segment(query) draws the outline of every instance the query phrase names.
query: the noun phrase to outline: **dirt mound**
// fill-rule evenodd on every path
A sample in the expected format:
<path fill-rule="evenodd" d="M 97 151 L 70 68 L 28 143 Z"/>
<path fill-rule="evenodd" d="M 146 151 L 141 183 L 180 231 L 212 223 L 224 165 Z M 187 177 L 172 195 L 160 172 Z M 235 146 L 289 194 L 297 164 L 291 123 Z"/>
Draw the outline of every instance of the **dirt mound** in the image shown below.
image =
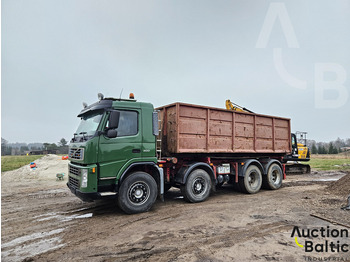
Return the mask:
<path fill-rule="evenodd" d="M 348 173 L 340 179 L 336 181 L 331 183 L 327 188 L 327 192 L 328 190 L 330 193 L 346 197 L 349 195 L 350 195 L 350 173 Z"/>
<path fill-rule="evenodd" d="M 30 168 L 29 164 L 18 169 L 2 173 L 1 176 L 2 182 L 14 182 L 40 180 L 40 181 L 47 180 L 56 180 L 56 173 L 64 173 L 67 178 L 68 164 L 68 160 L 62 160 L 61 156 L 53 155 L 47 155 L 35 161 L 37 167 L 34 169 Z"/>

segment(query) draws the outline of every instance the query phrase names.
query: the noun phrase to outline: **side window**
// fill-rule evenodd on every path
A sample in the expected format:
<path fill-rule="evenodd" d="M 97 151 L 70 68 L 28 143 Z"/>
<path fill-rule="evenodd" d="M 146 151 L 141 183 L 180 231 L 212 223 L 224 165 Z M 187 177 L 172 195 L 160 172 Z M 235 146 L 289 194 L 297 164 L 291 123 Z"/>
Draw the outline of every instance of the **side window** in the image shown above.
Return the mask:
<path fill-rule="evenodd" d="M 138 132 L 138 113 L 134 111 L 120 111 L 120 115 L 118 128 L 116 129 L 117 131 L 117 137 L 128 136 L 136 135 Z M 108 122 L 107 125 L 108 127 Z"/>

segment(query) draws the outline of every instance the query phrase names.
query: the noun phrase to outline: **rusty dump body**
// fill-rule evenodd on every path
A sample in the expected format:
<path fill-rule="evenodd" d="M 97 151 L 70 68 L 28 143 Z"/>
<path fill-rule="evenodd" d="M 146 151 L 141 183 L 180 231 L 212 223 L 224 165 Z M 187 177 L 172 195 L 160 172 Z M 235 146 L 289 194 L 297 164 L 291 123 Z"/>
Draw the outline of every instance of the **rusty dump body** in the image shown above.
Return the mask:
<path fill-rule="evenodd" d="M 257 155 L 282 156 L 291 153 L 291 134 L 290 119 L 272 116 L 232 111 L 229 110 L 182 103 L 175 103 L 158 108 L 161 122 L 162 155 L 169 156 L 176 154 L 208 154 L 212 156 L 225 155 Z"/>

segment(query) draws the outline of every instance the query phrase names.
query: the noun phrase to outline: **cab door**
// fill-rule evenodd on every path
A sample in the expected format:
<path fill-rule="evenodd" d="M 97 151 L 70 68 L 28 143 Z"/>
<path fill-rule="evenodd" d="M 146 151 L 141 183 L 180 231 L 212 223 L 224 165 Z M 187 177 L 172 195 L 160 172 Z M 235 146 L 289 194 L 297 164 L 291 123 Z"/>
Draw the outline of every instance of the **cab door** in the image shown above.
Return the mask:
<path fill-rule="evenodd" d="M 297 140 L 296 135 L 292 133 L 291 135 L 292 147 L 292 157 L 294 157 L 298 158 L 298 151 Z"/>
<path fill-rule="evenodd" d="M 140 126 L 141 112 L 138 110 L 118 110 L 120 112 L 118 128 L 116 128 L 117 134 L 116 138 L 110 138 L 103 134 L 100 137 L 98 152 L 98 159 L 100 164 L 99 169 L 99 180 L 107 180 L 115 178 L 121 168 L 129 161 L 136 158 L 141 158 L 142 139 L 141 124 Z M 105 129 L 108 130 L 108 120 Z"/>

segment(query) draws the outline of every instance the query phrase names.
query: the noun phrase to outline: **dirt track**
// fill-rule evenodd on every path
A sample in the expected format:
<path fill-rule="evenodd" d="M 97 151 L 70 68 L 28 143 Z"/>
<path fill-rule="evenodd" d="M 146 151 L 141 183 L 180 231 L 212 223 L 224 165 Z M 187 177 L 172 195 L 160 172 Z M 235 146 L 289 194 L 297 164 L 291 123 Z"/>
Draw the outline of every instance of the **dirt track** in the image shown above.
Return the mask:
<path fill-rule="evenodd" d="M 346 197 L 326 190 L 331 180 L 337 179 L 346 173 L 320 172 L 305 176 L 297 175 L 289 176 L 280 190 L 274 191 L 263 190 L 256 195 L 247 195 L 233 191 L 231 186 L 225 186 L 203 203 L 191 204 L 184 202 L 179 191 L 174 188 L 169 191 L 163 204 L 159 199 L 150 212 L 136 215 L 126 215 L 116 207 L 114 201 L 104 202 L 84 203 L 71 194 L 65 184 L 67 180 L 63 181 L 55 181 L 54 175 L 50 178 L 39 180 L 18 180 L 12 183 L 10 179 L 2 179 L 2 261 L 63 261 L 67 260 L 80 261 L 254 261 L 308 261 L 306 257 L 316 258 L 325 257 L 348 259 L 338 261 L 350 261 L 350 252 L 306 253 L 303 248 L 297 246 L 291 234 L 294 225 L 303 228 L 318 228 L 328 226 L 332 229 L 350 229 L 350 212 L 339 209 L 346 204 Z M 350 245 L 350 239 L 345 237 L 333 239 Z M 314 242 L 321 243 L 325 239 L 315 238 Z M 338 222 L 337 226 L 328 221 Z M 324 219 L 318 218 L 310 215 L 315 215 Z"/>

